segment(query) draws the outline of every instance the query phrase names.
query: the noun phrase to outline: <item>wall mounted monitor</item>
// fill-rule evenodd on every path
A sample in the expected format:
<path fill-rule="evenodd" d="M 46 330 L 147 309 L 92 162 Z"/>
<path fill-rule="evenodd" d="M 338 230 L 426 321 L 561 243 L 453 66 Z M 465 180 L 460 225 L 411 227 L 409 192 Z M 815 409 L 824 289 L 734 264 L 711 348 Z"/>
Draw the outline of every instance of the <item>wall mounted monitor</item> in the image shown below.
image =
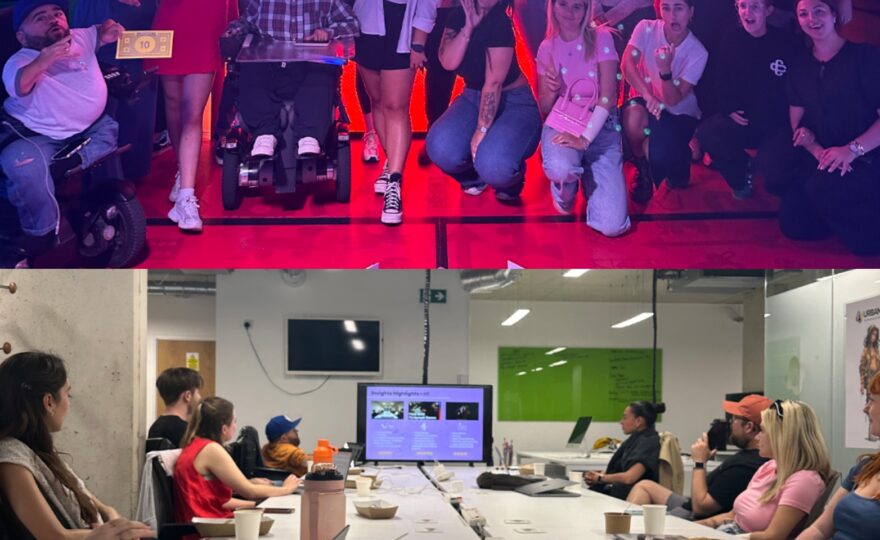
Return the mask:
<path fill-rule="evenodd" d="M 297 375 L 375 376 L 382 374 L 382 332 L 380 321 L 360 319 L 290 318 L 285 321 L 285 345 L 286 373 Z"/>

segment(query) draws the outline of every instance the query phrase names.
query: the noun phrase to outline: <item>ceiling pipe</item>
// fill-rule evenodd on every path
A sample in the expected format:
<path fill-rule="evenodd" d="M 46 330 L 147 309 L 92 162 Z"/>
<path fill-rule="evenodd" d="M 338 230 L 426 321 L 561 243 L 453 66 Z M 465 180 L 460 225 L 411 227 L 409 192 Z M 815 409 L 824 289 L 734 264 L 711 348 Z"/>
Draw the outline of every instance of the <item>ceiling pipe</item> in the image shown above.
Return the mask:
<path fill-rule="evenodd" d="M 488 292 L 504 288 L 514 283 L 521 276 L 521 270 L 464 270 L 460 271 L 460 277 L 463 289 L 470 293 L 479 293 Z"/>

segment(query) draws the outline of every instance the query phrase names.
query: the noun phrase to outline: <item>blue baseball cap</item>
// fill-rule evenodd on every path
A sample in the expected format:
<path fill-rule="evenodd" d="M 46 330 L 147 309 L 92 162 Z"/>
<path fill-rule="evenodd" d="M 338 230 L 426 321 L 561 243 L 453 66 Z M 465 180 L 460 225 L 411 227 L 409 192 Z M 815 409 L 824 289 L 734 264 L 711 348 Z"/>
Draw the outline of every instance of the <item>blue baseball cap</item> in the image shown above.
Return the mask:
<path fill-rule="evenodd" d="M 265 431 L 268 441 L 273 442 L 282 436 L 298 426 L 302 419 L 300 418 L 293 420 L 285 415 L 278 415 L 269 420 L 266 426 Z"/>
<path fill-rule="evenodd" d="M 67 0 L 19 0 L 14 6 L 12 18 L 13 28 L 16 32 L 20 30 L 21 25 L 30 13 L 37 8 L 46 5 L 58 5 L 66 14 L 69 10 L 69 4 Z"/>

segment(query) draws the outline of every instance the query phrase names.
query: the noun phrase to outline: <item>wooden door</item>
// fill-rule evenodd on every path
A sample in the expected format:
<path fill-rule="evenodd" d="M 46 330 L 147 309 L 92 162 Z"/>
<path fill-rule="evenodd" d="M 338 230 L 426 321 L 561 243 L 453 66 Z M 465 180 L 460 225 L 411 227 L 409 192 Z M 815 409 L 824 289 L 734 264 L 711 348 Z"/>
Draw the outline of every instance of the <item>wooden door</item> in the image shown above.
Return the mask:
<path fill-rule="evenodd" d="M 215 341 L 169 340 L 157 339 L 157 376 L 162 373 L 165 369 L 173 367 L 188 367 L 198 370 L 204 380 L 204 385 L 200 392 L 203 397 L 215 396 Z M 157 416 L 163 413 L 165 405 L 157 391 L 156 401 L 157 409 Z"/>

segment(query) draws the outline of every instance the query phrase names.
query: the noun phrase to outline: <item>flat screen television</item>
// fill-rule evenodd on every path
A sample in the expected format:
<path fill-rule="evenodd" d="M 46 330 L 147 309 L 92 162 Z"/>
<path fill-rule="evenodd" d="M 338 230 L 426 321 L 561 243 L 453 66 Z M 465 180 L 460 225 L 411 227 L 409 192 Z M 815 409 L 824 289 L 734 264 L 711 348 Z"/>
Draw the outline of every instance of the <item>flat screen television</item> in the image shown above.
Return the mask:
<path fill-rule="evenodd" d="M 434 385 L 358 383 L 357 441 L 364 445 L 363 460 L 368 461 L 416 462 L 437 460 L 443 462 L 490 462 L 492 442 L 492 387 L 487 385 Z"/>
<path fill-rule="evenodd" d="M 348 375 L 359 376 L 382 375 L 382 334 L 380 321 L 363 319 L 289 318 L 286 322 L 285 334 L 286 373 L 297 375 Z"/>

